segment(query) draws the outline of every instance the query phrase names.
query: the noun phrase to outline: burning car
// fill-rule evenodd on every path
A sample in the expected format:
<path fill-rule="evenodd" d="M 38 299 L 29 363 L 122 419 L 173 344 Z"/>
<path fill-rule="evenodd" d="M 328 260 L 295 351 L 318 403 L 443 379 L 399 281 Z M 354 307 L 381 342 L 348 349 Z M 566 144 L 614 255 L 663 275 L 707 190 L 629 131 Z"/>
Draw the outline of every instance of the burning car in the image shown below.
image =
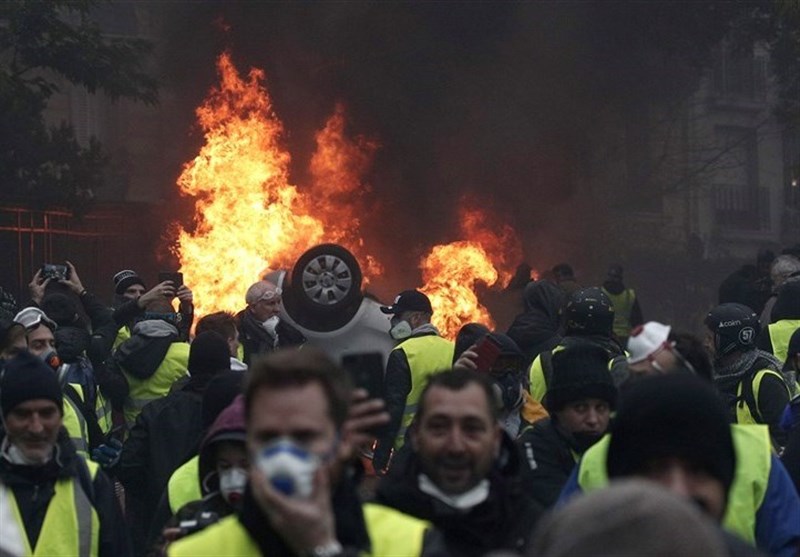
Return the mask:
<path fill-rule="evenodd" d="M 284 269 L 268 273 L 264 278 L 283 289 L 283 308 L 282 317 L 302 332 L 310 344 L 318 346 L 339 362 L 344 355 L 372 352 L 382 353 L 384 362 L 395 345 L 388 333 L 390 327 L 389 316 L 380 311 L 381 302 L 362 291 L 362 271 L 356 259 L 350 251 L 337 244 L 322 244 L 311 248 L 301 255 L 289 272 Z"/>

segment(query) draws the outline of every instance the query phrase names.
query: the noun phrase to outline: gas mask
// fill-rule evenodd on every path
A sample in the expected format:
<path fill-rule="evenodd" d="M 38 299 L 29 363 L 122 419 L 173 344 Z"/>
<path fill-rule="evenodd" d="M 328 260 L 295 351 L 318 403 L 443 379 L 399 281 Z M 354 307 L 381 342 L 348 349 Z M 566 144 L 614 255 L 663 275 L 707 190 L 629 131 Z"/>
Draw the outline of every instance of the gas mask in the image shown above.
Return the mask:
<path fill-rule="evenodd" d="M 219 471 L 219 486 L 220 492 L 224 499 L 232 506 L 236 507 L 241 503 L 248 477 L 247 471 L 239 467 L 233 467 L 231 468 Z"/>
<path fill-rule="evenodd" d="M 396 314 L 390 321 L 391 327 L 389 333 L 392 338 L 396 340 L 403 340 L 410 337 L 412 333 L 411 325 L 405 320 L 400 319 Z"/>

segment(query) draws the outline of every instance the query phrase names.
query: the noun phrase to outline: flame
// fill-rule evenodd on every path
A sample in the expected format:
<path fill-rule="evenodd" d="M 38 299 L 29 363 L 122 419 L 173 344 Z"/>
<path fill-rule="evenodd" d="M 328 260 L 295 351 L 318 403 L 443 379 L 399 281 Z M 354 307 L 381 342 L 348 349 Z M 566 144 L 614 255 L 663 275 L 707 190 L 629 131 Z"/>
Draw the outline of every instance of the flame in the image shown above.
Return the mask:
<path fill-rule="evenodd" d="M 474 206 L 475 201 L 463 200 L 460 209 L 460 233 L 467 238 L 445 245 L 436 245 L 420 262 L 424 285 L 421 290 L 429 296 L 433 310 L 432 322 L 444 337 L 453 339 L 464 324 L 472 322 L 485 324 L 490 329 L 494 329 L 494 322 L 487 308 L 480 303 L 476 290 L 479 282 L 491 287 L 496 285 L 505 286 L 512 277 L 516 264 L 522 260 L 522 249 L 518 236 L 511 226 L 498 221 L 487 212 Z"/>
<path fill-rule="evenodd" d="M 185 166 L 177 182 L 181 193 L 195 198 L 194 224 L 191 230 L 177 224 L 176 252 L 186 281 L 193 289 L 197 315 L 222 310 L 235 311 L 243 306 L 244 291 L 268 269 L 289 268 L 305 250 L 324 241 L 340 241 L 358 257 L 367 257 L 357 234 L 358 220 L 346 211 L 348 201 L 362 196 L 365 190 L 359 175 L 367 170 L 376 145 L 360 138 L 350 143 L 344 136 L 344 113 L 340 106 L 317 136 L 317 151 L 311 162 L 314 183 L 309 192 L 303 192 L 289 182 L 290 154 L 280 145 L 284 127 L 274 111 L 272 101 L 264 85 L 265 77 L 263 70 L 253 69 L 243 78 L 234 66 L 228 53 L 223 53 L 216 62 L 221 83 L 212 89 L 196 112 L 205 140 L 198 155 Z M 367 265 L 364 275 L 380 267 Z"/>
<path fill-rule="evenodd" d="M 327 241 L 344 245 L 361 261 L 366 263 L 363 273 L 365 278 L 383 274 L 383 268 L 375 257 L 365 251 L 363 238 L 360 234 L 361 222 L 359 215 L 366 214 L 365 194 L 370 193 L 371 187 L 361 179 L 369 169 L 375 152 L 379 146 L 376 141 L 360 136 L 350 141 L 345 134 L 344 107 L 337 103 L 334 113 L 328 120 L 324 128 L 316 134 L 317 149 L 311 160 L 310 167 L 312 183 L 309 193 L 316 213 L 325 213 Z"/>
<path fill-rule="evenodd" d="M 420 264 L 424 285 L 420 290 L 430 297 L 433 313 L 432 322 L 445 338 L 454 339 L 459 329 L 465 324 L 471 322 L 483 323 L 490 328 L 494 328 L 494 323 L 487 309 L 479 303 L 475 290 L 476 282 L 480 281 L 491 286 L 498 280 L 498 274 L 485 250 L 478 243 L 466 241 L 458 241 L 450 244 L 434 246 L 428 255 L 424 257 Z"/>

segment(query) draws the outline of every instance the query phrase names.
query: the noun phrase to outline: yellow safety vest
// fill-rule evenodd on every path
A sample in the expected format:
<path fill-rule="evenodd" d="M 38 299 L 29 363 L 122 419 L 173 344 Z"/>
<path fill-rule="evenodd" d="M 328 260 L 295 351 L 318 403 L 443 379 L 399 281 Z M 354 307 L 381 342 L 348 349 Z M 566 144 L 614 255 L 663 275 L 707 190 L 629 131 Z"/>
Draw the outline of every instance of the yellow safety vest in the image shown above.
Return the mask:
<path fill-rule="evenodd" d="M 35 547 L 31 549 L 28 535 L 24 535 L 25 555 L 37 557 L 68 556 L 97 556 L 99 544 L 99 520 L 96 510 L 81 486 L 79 477 L 61 478 L 55 484 L 55 492 L 48 506 Z M 16 500 L 12 493 L 9 499 L 12 515 L 24 533 L 25 527 Z M 90 461 L 85 461 L 93 481 L 97 473 L 98 465 Z"/>
<path fill-rule="evenodd" d="M 420 395 L 427 382 L 427 377 L 437 372 L 452 369 L 454 350 L 454 343 L 436 335 L 425 335 L 407 339 L 398 345 L 394 350 L 403 350 L 407 359 L 411 376 L 411 390 L 407 396 L 401 426 L 395 441 L 395 449 L 399 449 L 404 443 L 406 429 L 411 423 L 416 412 Z"/>
<path fill-rule="evenodd" d="M 631 326 L 630 317 L 636 297 L 633 289 L 628 288 L 617 294 L 612 294 L 603 287 L 602 290 L 609 298 L 614 309 L 613 332 L 618 338 L 624 338 L 630 335 Z"/>
<path fill-rule="evenodd" d="M 199 456 L 196 455 L 175 470 L 168 481 L 167 492 L 168 500 L 172 514 L 174 514 L 187 503 L 202 499 L 202 494 L 199 476 Z"/>
<path fill-rule="evenodd" d="M 742 395 L 743 391 L 743 381 L 740 381 L 737 387 L 736 420 L 737 424 L 759 424 L 764 422 L 758 421 L 751 411 L 750 405 L 745 401 Z M 771 374 L 777 377 L 789 391 L 785 384 L 783 376 L 774 370 L 764 369 L 755 373 L 752 378 L 752 391 L 756 409 L 760 412 L 758 405 L 760 385 L 765 375 Z"/>
<path fill-rule="evenodd" d="M 734 478 L 728 494 L 728 503 L 722 524 L 727 529 L 755 545 L 756 514 L 762 504 L 767 488 L 771 466 L 771 442 L 768 427 L 761 425 L 731 425 L 731 431 L 736 457 L 736 468 Z M 584 453 L 578 468 L 578 483 L 584 492 L 592 491 L 605 487 L 609 482 L 606 465 L 610 438 L 609 433 Z"/>
<path fill-rule="evenodd" d="M 800 326 L 800 319 L 796 320 L 792 319 L 785 319 L 768 325 L 768 328 L 771 342 L 773 355 L 782 362 L 786 361 L 788 353 L 788 346 L 792 335 Z"/>
<path fill-rule="evenodd" d="M 425 531 L 430 527 L 428 523 L 384 506 L 369 503 L 363 505 L 364 517 L 371 544 L 371 551 L 367 554 L 379 557 L 395 556 L 410 557 L 421 555 Z M 167 555 L 171 557 L 185 556 L 190 557 L 244 557 L 261 555 L 259 547 L 235 515 L 231 515 L 197 533 L 177 541 L 169 546 Z"/>
<path fill-rule="evenodd" d="M 116 349 L 120 345 L 131 337 L 131 330 L 129 326 L 125 325 L 118 330 L 117 335 L 114 342 L 112 347 L 112 351 Z"/>
<path fill-rule="evenodd" d="M 151 377 L 144 379 L 139 379 L 124 371 L 124 373 L 129 385 L 129 393 L 124 404 L 124 413 L 127 426 L 131 428 L 142 409 L 147 403 L 165 396 L 170 390 L 175 381 L 188 375 L 188 359 L 190 347 L 188 343 L 180 342 L 172 342 L 163 360 Z"/>
<path fill-rule="evenodd" d="M 62 424 L 67 431 L 77 453 L 81 456 L 88 460 L 89 456 L 88 432 L 85 418 L 70 397 L 65 395 L 63 409 L 64 411 Z M 84 399 L 82 385 L 70 383 L 83 401 Z"/>

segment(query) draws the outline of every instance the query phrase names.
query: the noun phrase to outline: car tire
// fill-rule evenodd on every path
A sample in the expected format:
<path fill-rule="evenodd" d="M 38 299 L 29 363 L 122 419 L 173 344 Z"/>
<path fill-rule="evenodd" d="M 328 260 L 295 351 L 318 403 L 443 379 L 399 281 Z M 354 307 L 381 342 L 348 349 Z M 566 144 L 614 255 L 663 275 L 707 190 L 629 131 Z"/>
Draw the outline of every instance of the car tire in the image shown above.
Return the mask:
<path fill-rule="evenodd" d="M 321 244 L 306 251 L 297 261 L 292 269 L 291 288 L 295 298 L 310 317 L 316 316 L 325 317 L 344 312 L 353 307 L 357 308 L 362 299 L 362 272 L 356 259 L 347 249 L 335 244 Z"/>

